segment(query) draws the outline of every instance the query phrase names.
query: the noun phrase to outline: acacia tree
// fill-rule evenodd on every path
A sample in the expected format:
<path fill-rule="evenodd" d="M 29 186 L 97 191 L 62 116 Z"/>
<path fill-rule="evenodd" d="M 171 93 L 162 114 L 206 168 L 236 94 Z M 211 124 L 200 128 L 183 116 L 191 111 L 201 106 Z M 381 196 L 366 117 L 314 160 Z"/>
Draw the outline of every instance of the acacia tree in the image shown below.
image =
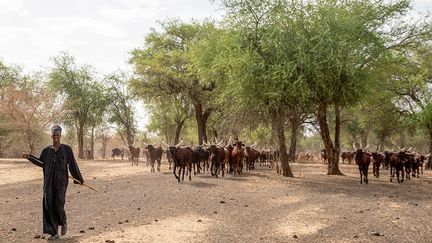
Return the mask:
<path fill-rule="evenodd" d="M 84 137 L 85 129 L 90 125 L 89 123 L 98 120 L 94 117 L 96 114 L 101 115 L 100 109 L 102 109 L 101 104 L 104 104 L 99 100 L 102 98 L 100 86 L 95 80 L 93 72 L 90 66 L 79 66 L 75 63 L 75 59 L 67 53 L 61 53 L 59 56 L 52 58 L 54 65 L 49 74 L 51 88 L 59 92 L 59 96 L 57 98 L 63 99 L 66 111 L 65 123 L 74 126 L 76 130 L 78 142 L 78 158 L 84 159 Z"/>
<path fill-rule="evenodd" d="M 432 152 L 432 63 L 432 56 L 431 45 L 425 42 L 424 44 L 415 46 L 405 53 L 403 60 L 398 67 L 398 72 L 395 72 L 389 80 L 389 88 L 396 96 L 398 108 L 403 112 L 408 113 L 417 123 L 421 127 L 425 130 L 429 138 L 429 152 Z"/>
<path fill-rule="evenodd" d="M 130 82 L 130 78 L 124 73 L 119 73 L 106 76 L 105 81 L 107 88 L 107 92 L 106 96 L 109 101 L 108 107 L 107 109 L 108 121 L 116 125 L 117 131 L 124 143 L 130 146 L 134 145 L 135 141 L 136 129 L 134 105 L 136 101 L 135 97 L 132 94 L 128 86 Z"/>
<path fill-rule="evenodd" d="M 206 127 L 207 121 L 214 108 L 210 102 L 213 91 L 215 87 L 214 82 L 206 84 L 201 83 L 191 67 L 191 64 L 188 56 L 191 46 L 199 40 L 208 35 L 214 28 L 213 24 L 209 23 L 193 23 L 187 24 L 175 20 L 161 23 L 162 31 L 159 32 L 153 29 L 145 38 L 145 46 L 140 49 L 133 49 L 130 62 L 134 67 L 135 79 L 131 81 L 133 93 L 143 97 L 169 97 L 173 95 L 179 96 L 193 105 L 198 129 L 198 138 L 199 144 L 202 144 L 202 138 L 207 139 Z"/>
<path fill-rule="evenodd" d="M 403 25 L 397 21 L 407 13 L 409 6 L 409 1 L 388 2 L 379 0 L 373 1 L 363 1 L 350 2 L 328 1 L 315 3 L 310 1 L 298 9 L 297 19 L 298 29 L 296 36 L 299 41 L 294 54 L 298 61 L 296 71 L 303 76 L 302 81 L 310 92 L 310 98 L 316 105 L 316 114 L 320 129 L 320 133 L 323 140 L 329 161 L 328 168 L 328 174 L 335 175 L 341 174 L 338 167 L 340 148 L 340 108 L 354 106 L 363 96 L 368 89 L 369 84 L 377 77 L 378 67 L 382 62 L 389 63 L 389 54 L 395 49 L 400 49 L 415 42 L 420 41 L 424 31 L 423 26 Z M 331 138 L 329 124 L 327 119 L 329 110 L 333 111 L 335 117 L 334 142 Z"/>

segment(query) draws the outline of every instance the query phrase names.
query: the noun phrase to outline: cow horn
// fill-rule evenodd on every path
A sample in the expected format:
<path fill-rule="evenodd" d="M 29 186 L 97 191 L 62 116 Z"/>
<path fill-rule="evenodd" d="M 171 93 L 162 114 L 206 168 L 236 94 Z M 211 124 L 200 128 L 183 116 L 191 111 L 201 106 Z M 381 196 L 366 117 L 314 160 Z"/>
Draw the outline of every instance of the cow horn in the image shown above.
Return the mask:
<path fill-rule="evenodd" d="M 432 154 L 430 153 L 426 155 L 424 156 L 427 157 L 428 157 Z"/>
<path fill-rule="evenodd" d="M 410 147 L 407 151 L 411 152 L 412 147 Z"/>
<path fill-rule="evenodd" d="M 179 143 L 176 145 L 175 146 L 176 148 L 180 147 L 183 142 L 183 139 L 181 139 Z"/>
<path fill-rule="evenodd" d="M 257 142 L 255 142 L 250 146 L 253 150 L 257 144 Z"/>
<path fill-rule="evenodd" d="M 230 137 L 226 145 L 227 146 L 229 146 L 231 143 L 232 138 Z"/>
<path fill-rule="evenodd" d="M 355 141 L 353 144 L 353 148 L 356 152 L 358 150 L 355 144 Z"/>
<path fill-rule="evenodd" d="M 169 147 L 169 146 L 162 138 L 161 144 L 162 144 Z"/>
<path fill-rule="evenodd" d="M 363 150 L 367 150 L 368 147 L 369 149 L 370 144 L 367 144 L 366 147 L 363 148 Z"/>

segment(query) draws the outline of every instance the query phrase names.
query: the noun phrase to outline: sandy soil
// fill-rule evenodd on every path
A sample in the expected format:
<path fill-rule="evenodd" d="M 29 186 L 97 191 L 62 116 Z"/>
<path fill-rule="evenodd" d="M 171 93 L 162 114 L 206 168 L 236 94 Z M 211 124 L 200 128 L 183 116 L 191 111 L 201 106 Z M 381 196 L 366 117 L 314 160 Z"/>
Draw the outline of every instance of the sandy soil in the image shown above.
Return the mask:
<path fill-rule="evenodd" d="M 263 166 L 239 176 L 227 175 L 223 178 L 215 178 L 206 173 L 192 177 L 192 181 L 178 184 L 165 162 L 162 167 L 162 172 L 151 173 L 142 161 L 139 166 L 132 166 L 126 161 L 84 161 L 78 161 L 86 183 L 98 188 L 101 192 L 95 192 L 85 187 L 70 183 L 67 194 L 66 209 L 68 217 L 69 233 L 57 242 L 432 242 L 432 171 L 427 171 L 419 178 L 414 178 L 401 184 L 389 182 L 388 171 L 382 171 L 382 175 L 378 180 L 369 174 L 369 185 L 359 184 L 358 168 L 354 165 L 341 165 L 341 170 L 346 176 L 326 176 L 326 165 L 315 163 L 295 163 L 291 165 L 295 178 L 284 178 Z M 42 176 L 41 169 L 23 160 L 15 159 L 0 159 L 0 242 L 45 242 L 47 235 L 42 235 Z"/>

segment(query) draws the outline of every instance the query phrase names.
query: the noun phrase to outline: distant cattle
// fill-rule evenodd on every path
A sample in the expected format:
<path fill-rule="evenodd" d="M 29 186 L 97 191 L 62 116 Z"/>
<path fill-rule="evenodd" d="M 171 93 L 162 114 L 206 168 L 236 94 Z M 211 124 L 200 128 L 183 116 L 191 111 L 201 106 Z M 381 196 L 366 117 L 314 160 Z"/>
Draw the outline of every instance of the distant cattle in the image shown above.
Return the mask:
<path fill-rule="evenodd" d="M 344 152 L 341 153 L 342 163 L 345 163 L 345 159 L 348 163 L 349 164 L 351 164 L 354 158 L 355 152 L 351 152 L 348 151 Z"/>
<path fill-rule="evenodd" d="M 129 145 L 130 158 L 132 162 L 132 166 L 133 166 L 135 162 L 135 165 L 139 165 L 138 164 L 140 153 L 140 149 L 141 148 L 137 147 L 136 148 L 131 145 Z"/>
<path fill-rule="evenodd" d="M 115 148 L 112 151 L 112 156 L 113 160 L 115 160 L 115 156 L 121 156 L 122 161 L 123 160 L 124 152 L 124 147 L 123 149 Z"/>

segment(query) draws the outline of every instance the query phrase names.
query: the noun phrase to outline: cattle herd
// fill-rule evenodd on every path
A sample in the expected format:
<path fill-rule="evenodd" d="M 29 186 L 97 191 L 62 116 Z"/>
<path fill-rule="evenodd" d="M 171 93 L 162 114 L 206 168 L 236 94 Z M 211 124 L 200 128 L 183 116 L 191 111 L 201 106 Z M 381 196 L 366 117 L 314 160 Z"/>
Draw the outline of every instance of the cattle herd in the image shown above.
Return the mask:
<path fill-rule="evenodd" d="M 243 173 L 243 170 L 250 171 L 255 169 L 255 163 L 259 163 L 260 165 L 278 169 L 278 163 L 279 151 L 272 149 L 263 149 L 259 151 L 255 149 L 256 143 L 249 145 L 245 145 L 244 140 L 229 141 L 225 143 L 223 140 L 219 141 L 216 139 L 211 143 L 205 143 L 200 146 L 187 146 L 183 145 L 182 141 L 176 145 L 169 145 L 161 141 L 160 145 L 155 145 L 145 144 L 141 156 L 146 158 L 147 166 L 151 166 L 151 172 L 160 171 L 162 157 L 165 153 L 169 166 L 178 182 L 183 181 L 186 173 L 191 181 L 192 172 L 196 175 L 206 171 L 216 178 L 220 176 L 224 177 L 225 173 L 236 175 Z M 342 163 L 346 163 L 350 164 L 354 161 L 358 165 L 360 174 L 360 183 L 364 183 L 368 184 L 368 170 L 371 162 L 375 179 L 380 177 L 380 167 L 390 171 L 390 182 L 397 176 L 397 182 L 400 183 L 413 177 L 419 177 L 423 172 L 423 165 L 431 154 L 423 155 L 409 149 L 399 148 L 395 151 L 383 151 L 378 148 L 376 152 L 370 152 L 367 145 L 365 148 L 358 148 L 353 144 L 353 151 L 345 151 L 341 153 Z M 126 146 L 122 148 L 116 148 L 112 150 L 112 158 L 119 156 L 123 159 L 125 155 L 132 161 L 132 165 L 138 165 L 140 154 L 140 147 Z M 296 156 L 296 160 L 302 161 L 317 160 L 317 156 L 312 153 L 301 152 Z M 325 150 L 321 150 L 320 156 L 323 163 L 327 161 Z M 157 167 L 155 171 L 155 162 L 157 162 Z"/>

